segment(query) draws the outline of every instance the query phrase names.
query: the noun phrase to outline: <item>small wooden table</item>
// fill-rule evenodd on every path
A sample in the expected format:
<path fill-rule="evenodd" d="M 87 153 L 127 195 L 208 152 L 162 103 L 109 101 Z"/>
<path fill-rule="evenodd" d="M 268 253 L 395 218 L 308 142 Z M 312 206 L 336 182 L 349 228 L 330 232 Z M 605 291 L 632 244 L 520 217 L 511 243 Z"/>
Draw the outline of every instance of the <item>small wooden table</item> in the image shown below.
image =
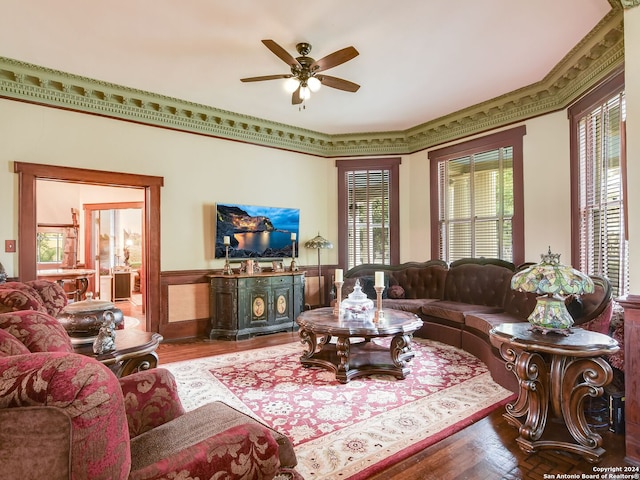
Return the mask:
<path fill-rule="evenodd" d="M 347 319 L 333 315 L 333 308 L 327 307 L 302 312 L 296 321 L 300 325 L 299 335 L 305 349 L 300 362 L 305 366 L 319 366 L 335 372 L 337 380 L 345 384 L 353 378 L 373 374 L 388 374 L 404 380 L 410 372 L 409 363 L 414 356 L 411 346 L 412 334 L 421 327 L 423 322 L 415 314 L 397 310 L 384 309 L 384 320 L 374 324 L 372 315 L 365 319 Z M 389 345 L 374 341 L 385 337 L 390 337 Z M 332 336 L 336 336 L 336 343 L 331 342 Z M 361 339 L 360 343 L 354 340 Z"/>
<path fill-rule="evenodd" d="M 564 450 L 581 455 L 588 461 L 594 463 L 600 460 L 605 451 L 602 447 L 602 437 L 590 429 L 584 414 L 584 401 L 586 397 L 600 397 L 603 393 L 603 388 L 610 383 L 613 377 L 612 368 L 601 356 L 615 353 L 619 348 L 617 342 L 606 335 L 574 327 L 569 335 L 562 335 L 551 332 L 546 334 L 530 331 L 530 323 L 505 323 L 490 330 L 492 344 L 498 348 L 506 362 L 506 368 L 514 372 L 519 381 L 519 396 L 515 402 L 507 405 L 504 417 L 512 425 L 518 428 L 520 435 L 516 440 L 521 450 L 528 454 L 544 449 Z M 549 409 L 553 418 L 548 422 Z"/>
<path fill-rule="evenodd" d="M 111 352 L 100 355 L 93 354 L 93 347 L 92 343 L 74 346 L 74 352 L 93 357 L 109 367 L 118 378 L 123 377 L 139 371 L 157 367 L 158 359 L 156 350 L 163 338 L 160 334 L 151 332 L 145 332 L 135 329 L 116 330 L 115 350 Z"/>

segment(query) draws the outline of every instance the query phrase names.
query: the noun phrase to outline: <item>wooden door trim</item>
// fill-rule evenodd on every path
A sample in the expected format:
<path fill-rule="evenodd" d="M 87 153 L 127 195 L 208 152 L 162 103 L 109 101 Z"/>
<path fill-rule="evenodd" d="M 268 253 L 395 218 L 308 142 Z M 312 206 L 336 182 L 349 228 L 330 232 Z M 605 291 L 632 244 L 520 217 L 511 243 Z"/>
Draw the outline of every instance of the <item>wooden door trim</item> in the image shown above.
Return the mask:
<path fill-rule="evenodd" d="M 133 187 L 144 188 L 145 196 L 143 214 L 144 230 L 146 234 L 144 239 L 146 256 L 145 269 L 147 285 L 147 330 L 157 332 L 159 328 L 161 307 L 160 296 L 160 205 L 161 199 L 160 190 L 164 182 L 163 177 L 151 176 L 31 163 L 14 162 L 14 172 L 18 174 L 18 272 L 20 282 L 37 278 L 36 249 L 36 184 L 37 180 L 54 180 L 104 186 Z"/>

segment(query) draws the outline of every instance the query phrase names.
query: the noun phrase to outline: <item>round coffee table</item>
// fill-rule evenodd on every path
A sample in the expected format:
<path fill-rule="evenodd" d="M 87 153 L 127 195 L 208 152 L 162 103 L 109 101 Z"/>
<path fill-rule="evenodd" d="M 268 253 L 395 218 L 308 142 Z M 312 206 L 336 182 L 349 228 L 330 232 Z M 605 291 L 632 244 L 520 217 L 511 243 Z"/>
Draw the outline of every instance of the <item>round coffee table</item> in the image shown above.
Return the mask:
<path fill-rule="evenodd" d="M 158 359 L 156 350 L 163 338 L 161 334 L 150 332 L 145 332 L 135 329 L 116 330 L 115 346 L 115 350 L 99 355 L 92 352 L 93 347 L 92 343 L 74 346 L 74 352 L 93 357 L 109 367 L 119 378 L 129 375 L 133 373 L 157 367 Z"/>
<path fill-rule="evenodd" d="M 335 372 L 336 378 L 340 383 L 346 383 L 357 377 L 374 374 L 388 374 L 403 380 L 410 372 L 409 362 L 415 357 L 411 347 L 412 334 L 424 324 L 421 319 L 413 313 L 388 309 L 383 310 L 385 317 L 376 323 L 373 318 L 373 312 L 364 318 L 353 319 L 334 315 L 333 308 L 327 307 L 303 312 L 296 320 L 300 327 L 299 334 L 305 349 L 300 361 L 305 367 L 318 366 Z"/>

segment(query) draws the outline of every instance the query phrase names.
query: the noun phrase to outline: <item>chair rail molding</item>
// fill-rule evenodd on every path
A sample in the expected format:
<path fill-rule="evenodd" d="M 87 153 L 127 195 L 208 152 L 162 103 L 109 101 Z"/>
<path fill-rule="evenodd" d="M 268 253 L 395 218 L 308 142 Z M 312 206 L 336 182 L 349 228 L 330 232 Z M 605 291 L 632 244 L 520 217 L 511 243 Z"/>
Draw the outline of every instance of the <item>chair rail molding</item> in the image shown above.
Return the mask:
<path fill-rule="evenodd" d="M 327 158 L 360 156 L 409 154 L 472 135 L 563 109 L 599 81 L 624 64 L 623 8 L 640 5 L 640 0 L 610 0 L 612 9 L 585 38 L 568 53 L 541 81 L 487 101 L 413 127 L 403 131 L 350 133 L 332 135 L 219 109 L 213 107 L 75 75 L 0 56 L 0 98 L 15 100 L 197 134 L 297 152 Z"/>

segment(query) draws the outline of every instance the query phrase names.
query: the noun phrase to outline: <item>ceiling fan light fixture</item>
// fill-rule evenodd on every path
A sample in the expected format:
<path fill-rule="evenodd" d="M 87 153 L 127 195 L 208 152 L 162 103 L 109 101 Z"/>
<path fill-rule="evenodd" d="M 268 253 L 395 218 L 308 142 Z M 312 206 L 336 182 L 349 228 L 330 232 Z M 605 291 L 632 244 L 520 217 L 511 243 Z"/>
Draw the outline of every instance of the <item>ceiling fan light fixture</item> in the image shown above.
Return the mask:
<path fill-rule="evenodd" d="M 306 100 L 310 98 L 311 91 L 309 87 L 305 85 L 300 87 L 300 97 L 302 100 Z"/>
<path fill-rule="evenodd" d="M 299 88 L 300 84 L 299 80 L 294 77 L 290 77 L 285 80 L 284 87 L 285 91 L 289 93 L 293 93 L 295 90 Z"/>
<path fill-rule="evenodd" d="M 322 85 L 321 82 L 318 78 L 314 77 L 310 77 L 307 81 L 307 84 L 310 90 L 315 93 L 316 92 L 320 89 Z"/>

